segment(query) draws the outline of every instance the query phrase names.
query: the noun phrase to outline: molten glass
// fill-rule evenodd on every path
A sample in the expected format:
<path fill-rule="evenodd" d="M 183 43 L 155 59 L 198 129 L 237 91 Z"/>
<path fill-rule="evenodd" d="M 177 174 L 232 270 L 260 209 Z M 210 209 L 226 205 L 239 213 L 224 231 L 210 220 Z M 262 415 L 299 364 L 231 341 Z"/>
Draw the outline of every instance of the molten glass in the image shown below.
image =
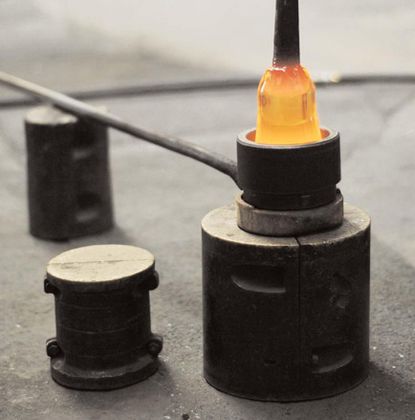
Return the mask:
<path fill-rule="evenodd" d="M 261 144 L 280 145 L 288 145 L 312 143 L 322 139 L 316 102 L 316 91 L 315 86 L 307 70 L 298 64 L 280 66 L 274 65 L 265 72 L 258 89 L 258 113 L 256 137 L 256 142 Z"/>

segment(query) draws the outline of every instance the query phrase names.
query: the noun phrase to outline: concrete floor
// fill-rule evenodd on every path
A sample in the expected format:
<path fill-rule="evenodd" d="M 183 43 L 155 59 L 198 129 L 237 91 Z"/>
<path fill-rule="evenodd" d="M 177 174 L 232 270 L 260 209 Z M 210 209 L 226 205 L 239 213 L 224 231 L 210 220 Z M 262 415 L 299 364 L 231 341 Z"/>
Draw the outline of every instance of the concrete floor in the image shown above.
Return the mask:
<path fill-rule="evenodd" d="M 1 321 L 1 418 L 38 419 L 47 417 L 59 419 L 163 419 L 180 419 L 182 414 L 189 414 L 191 419 L 267 419 L 288 416 L 292 419 L 367 419 L 412 419 L 415 415 L 415 291 L 414 196 L 411 184 L 415 174 L 413 159 L 413 114 L 415 110 L 414 88 L 389 86 L 377 87 L 336 88 L 320 91 L 320 107 L 324 123 L 343 132 L 343 191 L 347 200 L 368 210 L 373 218 L 373 242 L 371 376 L 361 387 L 339 397 L 315 402 L 285 405 L 245 401 L 222 394 L 208 386 L 202 378 L 201 321 L 200 219 L 210 210 L 230 202 L 237 191 L 231 181 L 200 164 L 113 133 L 112 160 L 117 223 L 117 228 L 108 234 L 62 243 L 43 242 L 30 237 L 27 232 L 24 162 L 25 158 L 22 125 L 23 110 L 4 111 L 0 114 L 1 200 L 0 216 L 3 246 L 0 262 L 3 274 L 0 299 L 3 316 Z M 165 336 L 165 347 L 162 354 L 163 365 L 160 372 L 147 381 L 129 388 L 109 393 L 76 392 L 59 387 L 50 379 L 44 347 L 46 338 L 54 335 L 53 300 L 42 292 L 43 273 L 48 260 L 62 250 L 94 243 L 126 243 L 147 248 L 155 254 L 161 278 L 160 288 L 152 294 L 153 330 Z M 106 105 L 113 111 L 150 128 L 159 128 L 162 118 L 164 131 L 191 139 L 230 156 L 234 155 L 234 135 L 253 124 L 255 91 L 247 90 L 238 92 L 156 96 L 134 100 L 107 100 Z"/>
<path fill-rule="evenodd" d="M 367 210 L 373 216 L 371 376 L 363 385 L 350 392 L 331 399 L 297 404 L 269 404 L 242 400 L 222 394 L 208 386 L 202 378 L 202 341 L 200 238 L 200 220 L 211 209 L 230 203 L 237 190 L 229 179 L 198 163 L 112 132 L 111 152 L 117 228 L 106 234 L 63 243 L 44 242 L 28 235 L 25 172 L 25 149 L 22 123 L 25 109 L 2 109 L 0 113 L 0 201 L 0 233 L 2 239 L 0 305 L 0 417 L 6 419 L 178 419 L 187 414 L 193 419 L 366 419 L 415 419 L 415 247 L 414 140 L 415 86 L 384 86 L 340 87 L 319 90 L 319 104 L 322 124 L 341 131 L 343 140 L 343 193 L 348 201 Z M 60 252 L 74 247 L 100 243 L 120 243 L 137 245 L 149 249 L 156 255 L 161 285 L 152 295 L 153 330 L 165 337 L 161 370 L 148 381 L 125 389 L 107 393 L 76 392 L 59 387 L 51 380 L 44 340 L 54 335 L 54 313 L 52 297 L 43 293 L 43 275 L 48 260 Z M 38 40 L 39 56 L 32 55 L 30 37 L 50 22 L 34 5 L 31 11 L 19 6 L 26 16 L 27 32 L 16 41 L 20 21 L 12 25 L 10 16 L 1 15 L 1 23 L 9 22 L 3 42 L 0 46 L 5 68 L 62 90 L 125 84 L 140 81 L 174 80 L 224 74 L 221 69 L 217 71 L 186 65 L 143 50 L 142 54 L 109 51 L 85 28 L 72 37 L 64 33 L 58 37 L 62 27 L 50 25 L 50 35 Z M 230 156 L 235 157 L 235 135 L 255 123 L 255 90 L 247 89 L 239 91 L 163 95 L 102 101 L 111 111 L 145 127 L 184 137 Z M 15 95 L 2 90 L 2 98 Z"/>

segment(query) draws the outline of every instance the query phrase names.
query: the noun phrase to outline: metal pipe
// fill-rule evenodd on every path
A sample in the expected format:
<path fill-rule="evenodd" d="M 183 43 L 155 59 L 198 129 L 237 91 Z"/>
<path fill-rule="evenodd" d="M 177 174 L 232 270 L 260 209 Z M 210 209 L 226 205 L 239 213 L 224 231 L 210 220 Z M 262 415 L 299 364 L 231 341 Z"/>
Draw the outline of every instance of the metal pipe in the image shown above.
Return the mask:
<path fill-rule="evenodd" d="M 63 94 L 0 71 L 0 83 L 30 95 L 36 98 L 49 103 L 61 109 L 78 116 L 89 119 L 116 129 L 132 136 L 188 157 L 203 163 L 231 177 L 237 184 L 237 167 L 234 161 L 214 152 L 208 150 L 196 144 L 180 139 L 145 130 L 129 123 L 114 115 Z"/>

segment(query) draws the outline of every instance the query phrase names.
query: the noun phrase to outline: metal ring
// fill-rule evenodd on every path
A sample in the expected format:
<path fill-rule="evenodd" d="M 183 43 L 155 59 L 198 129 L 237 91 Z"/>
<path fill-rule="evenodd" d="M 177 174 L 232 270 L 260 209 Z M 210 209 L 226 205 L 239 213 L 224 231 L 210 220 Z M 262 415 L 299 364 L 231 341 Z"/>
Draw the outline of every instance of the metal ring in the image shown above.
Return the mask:
<path fill-rule="evenodd" d="M 342 194 L 338 191 L 334 202 L 324 206 L 312 209 L 292 211 L 274 211 L 257 209 L 243 200 L 242 195 L 236 196 L 237 220 L 238 226 L 242 229 L 250 233 L 266 236 L 283 237 L 289 237 L 303 235 L 334 228 L 342 224 L 344 213 L 344 202 Z"/>

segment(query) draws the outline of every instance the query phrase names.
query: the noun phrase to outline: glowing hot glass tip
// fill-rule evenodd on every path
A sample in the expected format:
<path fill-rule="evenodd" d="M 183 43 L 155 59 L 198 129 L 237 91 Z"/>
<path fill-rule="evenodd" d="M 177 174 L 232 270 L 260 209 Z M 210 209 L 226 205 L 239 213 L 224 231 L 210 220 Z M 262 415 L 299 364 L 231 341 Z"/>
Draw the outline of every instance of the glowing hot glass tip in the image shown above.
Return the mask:
<path fill-rule="evenodd" d="M 316 102 L 316 91 L 315 86 L 307 70 L 299 64 L 292 65 L 276 66 L 267 69 L 259 84 L 258 93 L 258 113 L 256 137 L 256 142 L 261 144 L 278 145 L 291 145 L 312 143 L 322 139 Z"/>

